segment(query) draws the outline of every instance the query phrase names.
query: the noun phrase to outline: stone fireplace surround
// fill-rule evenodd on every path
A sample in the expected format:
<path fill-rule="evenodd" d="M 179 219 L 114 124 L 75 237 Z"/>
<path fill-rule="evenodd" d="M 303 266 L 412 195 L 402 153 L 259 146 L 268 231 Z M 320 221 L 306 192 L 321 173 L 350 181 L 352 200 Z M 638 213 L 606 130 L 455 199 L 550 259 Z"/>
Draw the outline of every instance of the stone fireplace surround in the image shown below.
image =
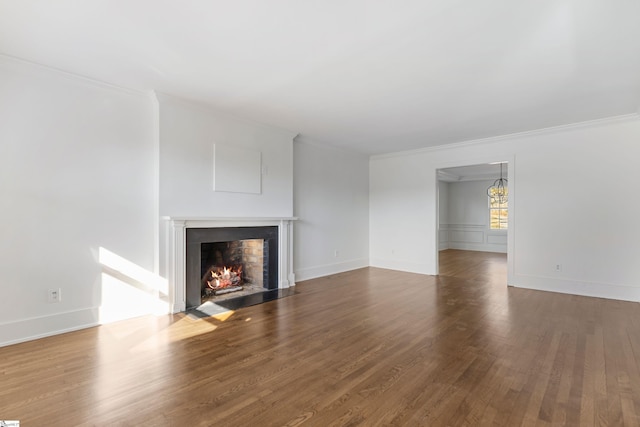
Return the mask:
<path fill-rule="evenodd" d="M 168 284 L 168 295 L 170 306 L 170 311 L 174 313 L 186 311 L 186 277 L 187 273 L 186 256 L 186 228 L 223 228 L 278 226 L 278 250 L 277 283 L 278 290 L 295 286 L 295 277 L 293 271 L 293 221 L 297 219 L 293 217 L 247 218 L 200 218 L 178 217 L 164 217 L 167 229 L 165 234 L 166 238 L 165 248 Z"/>

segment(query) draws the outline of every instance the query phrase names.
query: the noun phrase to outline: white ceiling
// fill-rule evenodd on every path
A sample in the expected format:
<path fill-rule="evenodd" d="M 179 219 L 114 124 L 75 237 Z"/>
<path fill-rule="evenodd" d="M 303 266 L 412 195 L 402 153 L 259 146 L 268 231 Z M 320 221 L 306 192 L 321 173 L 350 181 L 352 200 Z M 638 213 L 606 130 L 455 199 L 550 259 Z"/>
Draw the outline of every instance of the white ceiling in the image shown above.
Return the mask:
<path fill-rule="evenodd" d="M 159 91 L 199 101 L 233 114 L 301 133 L 302 138 L 367 153 L 381 153 L 426 147 L 638 112 L 640 105 L 640 0 L 411 0 L 395 1 L 369 0 L 311 1 L 289 0 L 0 0 L 0 53 L 134 89 Z"/>

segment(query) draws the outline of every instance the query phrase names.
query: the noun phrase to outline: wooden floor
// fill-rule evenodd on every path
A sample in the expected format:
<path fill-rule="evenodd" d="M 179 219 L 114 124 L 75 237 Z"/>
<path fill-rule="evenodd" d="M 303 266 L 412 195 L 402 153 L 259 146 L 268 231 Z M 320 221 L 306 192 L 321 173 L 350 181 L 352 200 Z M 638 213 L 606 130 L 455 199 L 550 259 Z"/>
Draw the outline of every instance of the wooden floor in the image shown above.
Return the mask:
<path fill-rule="evenodd" d="M 441 253 L 441 275 L 437 277 L 370 268 L 300 283 L 295 295 L 214 318 L 194 319 L 184 315 L 142 318 L 0 348 L 0 418 L 21 420 L 23 426 L 141 425 L 158 426 L 361 426 L 394 425 L 399 426 L 638 425 L 640 418 L 640 308 L 634 303 L 549 293 L 506 287 L 505 255 L 447 250 Z"/>

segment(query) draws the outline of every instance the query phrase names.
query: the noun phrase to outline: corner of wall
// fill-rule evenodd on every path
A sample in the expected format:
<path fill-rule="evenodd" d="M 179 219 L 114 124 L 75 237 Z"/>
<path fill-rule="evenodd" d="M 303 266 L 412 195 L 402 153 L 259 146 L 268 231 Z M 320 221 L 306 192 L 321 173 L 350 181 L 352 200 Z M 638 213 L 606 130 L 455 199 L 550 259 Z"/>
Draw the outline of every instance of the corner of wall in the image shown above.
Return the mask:
<path fill-rule="evenodd" d="M 369 258 L 360 258 L 362 259 L 357 259 L 319 266 L 304 268 L 295 271 L 296 282 L 298 282 L 345 272 L 368 267 L 369 265 Z"/>

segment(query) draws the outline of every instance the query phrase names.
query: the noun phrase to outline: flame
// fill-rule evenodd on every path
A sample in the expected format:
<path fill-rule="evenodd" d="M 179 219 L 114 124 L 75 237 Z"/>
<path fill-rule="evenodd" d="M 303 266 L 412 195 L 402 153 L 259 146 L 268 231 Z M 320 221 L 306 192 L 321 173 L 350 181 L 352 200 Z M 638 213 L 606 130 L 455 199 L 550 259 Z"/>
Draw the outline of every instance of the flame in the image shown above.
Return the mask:
<path fill-rule="evenodd" d="M 242 278 L 242 264 L 237 266 L 226 267 L 212 267 L 208 269 L 203 278 L 203 284 L 205 284 L 212 289 L 219 289 L 241 284 Z"/>

